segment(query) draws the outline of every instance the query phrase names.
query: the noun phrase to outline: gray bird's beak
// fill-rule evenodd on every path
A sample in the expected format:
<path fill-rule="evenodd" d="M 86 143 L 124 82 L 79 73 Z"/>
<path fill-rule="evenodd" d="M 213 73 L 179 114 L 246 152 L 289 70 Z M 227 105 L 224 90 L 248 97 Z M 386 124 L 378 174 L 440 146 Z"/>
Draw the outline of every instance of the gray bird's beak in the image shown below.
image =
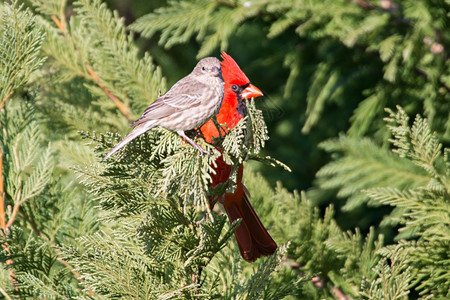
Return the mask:
<path fill-rule="evenodd" d="M 210 71 L 210 73 L 214 75 L 214 76 L 218 76 L 222 73 L 221 72 L 220 68 L 219 68 L 215 66 L 213 66 Z"/>

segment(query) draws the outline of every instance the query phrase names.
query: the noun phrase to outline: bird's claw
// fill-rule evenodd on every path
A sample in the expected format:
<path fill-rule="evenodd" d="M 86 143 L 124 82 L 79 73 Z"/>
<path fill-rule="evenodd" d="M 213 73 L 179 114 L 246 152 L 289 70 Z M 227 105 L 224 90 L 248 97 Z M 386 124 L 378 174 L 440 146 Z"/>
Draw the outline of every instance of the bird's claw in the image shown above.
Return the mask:
<path fill-rule="evenodd" d="M 201 149 L 198 149 L 200 153 L 200 156 L 203 156 L 205 154 L 209 156 L 210 154 L 211 153 L 205 150 L 200 148 Z"/>

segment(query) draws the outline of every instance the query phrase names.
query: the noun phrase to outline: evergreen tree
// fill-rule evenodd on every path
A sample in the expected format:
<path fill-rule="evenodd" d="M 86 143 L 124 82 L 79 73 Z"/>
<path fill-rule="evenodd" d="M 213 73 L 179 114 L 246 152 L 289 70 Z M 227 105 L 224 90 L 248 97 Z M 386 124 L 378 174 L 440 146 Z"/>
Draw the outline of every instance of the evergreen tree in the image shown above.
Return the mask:
<path fill-rule="evenodd" d="M 126 27 L 121 16 L 99 0 L 80 0 L 70 4 L 63 0 L 32 0 L 20 5 L 17 1 L 0 3 L 0 222 L 0 299 L 201 299 L 368 299 L 449 298 L 450 198 L 449 102 L 448 19 L 449 4 L 444 1 L 308 1 L 186 1 L 170 1 Z M 177 59 L 215 55 L 218 49 L 241 54 L 237 62 L 254 73 L 248 76 L 271 95 L 270 102 L 249 101 L 247 116 L 220 141 L 226 160 L 235 170 L 227 183 L 214 189 L 209 187 L 211 166 L 220 153 L 212 146 L 198 141 L 213 155 L 201 156 L 174 133 L 159 127 L 138 138 L 107 162 L 102 158 L 128 131 L 128 125 L 176 79 L 195 64 L 193 58 L 186 64 Z M 230 224 L 218 206 L 211 210 L 207 199 L 235 188 L 236 166 L 245 162 L 244 182 L 252 195 L 252 204 L 280 246 L 275 255 L 250 264 L 242 261 L 232 236 L 240 221 Z M 267 154 L 288 163 L 294 173 L 283 171 L 284 181 L 274 187 L 257 172 L 263 162 L 278 171 L 284 165 Z M 288 191 L 301 173 L 296 161 L 309 173 L 321 167 L 315 178 L 314 188 L 302 193 Z M 329 206 L 330 199 L 343 199 L 345 212 L 363 216 L 343 229 L 341 203 Z M 141 53 L 135 33 L 160 44 L 150 46 L 150 53 Z M 315 147 L 319 146 L 333 157 L 326 163 Z M 381 224 L 377 224 L 376 208 L 384 212 Z M 304 136 L 294 129 L 300 118 Z M 394 239 L 382 235 L 399 229 Z M 299 151 L 294 147 L 301 143 L 308 144 Z M 304 151 L 314 153 L 298 159 Z M 412 124 L 407 116 L 417 114 Z M 305 174 L 301 178 L 311 180 L 312 174 Z M 170 56 L 182 49 L 185 54 Z"/>

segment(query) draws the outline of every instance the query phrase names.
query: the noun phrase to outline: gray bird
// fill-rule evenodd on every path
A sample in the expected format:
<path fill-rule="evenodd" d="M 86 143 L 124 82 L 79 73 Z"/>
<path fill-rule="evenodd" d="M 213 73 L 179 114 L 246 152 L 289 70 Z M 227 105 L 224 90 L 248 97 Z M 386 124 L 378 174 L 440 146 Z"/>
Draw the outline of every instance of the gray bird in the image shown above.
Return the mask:
<path fill-rule="evenodd" d="M 144 112 L 142 116 L 131 124 L 134 129 L 105 156 L 105 160 L 135 138 L 143 134 L 154 127 L 159 126 L 169 129 L 177 133 L 203 154 L 209 154 L 206 151 L 185 135 L 184 131 L 190 130 L 203 124 L 218 112 L 222 103 L 224 92 L 224 81 L 221 74 L 220 61 L 216 58 L 210 56 L 199 61 L 191 73 L 174 84 L 170 90 L 152 103 Z"/>

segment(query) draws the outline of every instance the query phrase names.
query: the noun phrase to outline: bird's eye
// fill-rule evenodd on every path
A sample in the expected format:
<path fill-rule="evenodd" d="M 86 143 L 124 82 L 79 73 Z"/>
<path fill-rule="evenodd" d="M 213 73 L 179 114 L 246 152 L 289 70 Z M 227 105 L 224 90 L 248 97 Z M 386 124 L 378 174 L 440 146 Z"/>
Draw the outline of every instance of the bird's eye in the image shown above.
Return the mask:
<path fill-rule="evenodd" d="M 237 85 L 232 85 L 231 88 L 233 91 L 237 91 L 238 87 Z"/>
<path fill-rule="evenodd" d="M 205 71 L 207 69 L 204 67 L 202 67 L 202 71 Z"/>

